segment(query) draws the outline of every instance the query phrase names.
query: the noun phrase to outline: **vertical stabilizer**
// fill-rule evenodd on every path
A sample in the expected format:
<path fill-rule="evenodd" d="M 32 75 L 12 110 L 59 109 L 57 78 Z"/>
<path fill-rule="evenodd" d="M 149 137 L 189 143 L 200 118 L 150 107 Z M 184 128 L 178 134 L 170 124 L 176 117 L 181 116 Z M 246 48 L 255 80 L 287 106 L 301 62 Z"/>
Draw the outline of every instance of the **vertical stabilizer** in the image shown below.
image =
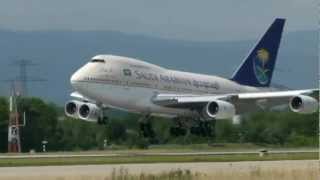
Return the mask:
<path fill-rule="evenodd" d="M 285 22 L 285 19 L 276 19 L 267 31 L 256 45 L 245 59 L 238 69 L 236 70 L 231 79 L 232 80 L 240 84 L 251 86 L 260 87 L 268 87 L 271 81 L 277 57 L 279 47 Z"/>

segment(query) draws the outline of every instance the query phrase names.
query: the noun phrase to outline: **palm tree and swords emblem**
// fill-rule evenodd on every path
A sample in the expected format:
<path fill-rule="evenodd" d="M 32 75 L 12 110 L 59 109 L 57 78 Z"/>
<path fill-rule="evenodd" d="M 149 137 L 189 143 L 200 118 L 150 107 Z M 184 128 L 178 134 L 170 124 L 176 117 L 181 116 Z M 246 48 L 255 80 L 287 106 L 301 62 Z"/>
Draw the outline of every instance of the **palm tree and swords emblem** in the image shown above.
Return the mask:
<path fill-rule="evenodd" d="M 257 51 L 257 55 L 254 61 L 254 68 L 256 77 L 258 81 L 262 84 L 267 84 L 269 80 L 268 74 L 269 70 L 266 66 L 268 62 L 270 57 L 269 52 L 265 49 L 263 48 Z"/>

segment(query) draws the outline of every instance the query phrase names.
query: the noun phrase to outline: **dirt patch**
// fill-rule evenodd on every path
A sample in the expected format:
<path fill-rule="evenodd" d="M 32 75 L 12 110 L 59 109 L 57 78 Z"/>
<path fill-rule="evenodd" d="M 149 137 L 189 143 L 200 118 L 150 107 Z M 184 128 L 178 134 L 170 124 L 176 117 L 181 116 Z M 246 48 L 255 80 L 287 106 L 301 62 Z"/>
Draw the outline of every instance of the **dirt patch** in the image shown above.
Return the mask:
<path fill-rule="evenodd" d="M 270 161 L 248 162 L 233 162 L 227 163 L 223 162 L 213 163 L 170 163 L 148 164 L 106 165 L 71 166 L 57 166 L 35 167 L 14 167 L 0 168 L 0 180 L 26 180 L 30 179 L 37 180 L 88 180 L 114 180 L 118 178 L 125 180 L 127 179 L 143 179 L 147 180 L 148 175 L 152 175 L 151 179 L 155 179 L 158 177 L 160 179 L 173 176 L 179 179 L 178 175 L 186 175 L 181 179 L 198 179 L 202 180 L 217 179 L 240 180 L 249 180 L 253 179 L 270 180 L 270 179 L 277 180 L 299 180 L 301 179 L 316 180 L 320 179 L 320 165 L 319 161 L 313 160 L 303 160 L 301 161 Z"/>

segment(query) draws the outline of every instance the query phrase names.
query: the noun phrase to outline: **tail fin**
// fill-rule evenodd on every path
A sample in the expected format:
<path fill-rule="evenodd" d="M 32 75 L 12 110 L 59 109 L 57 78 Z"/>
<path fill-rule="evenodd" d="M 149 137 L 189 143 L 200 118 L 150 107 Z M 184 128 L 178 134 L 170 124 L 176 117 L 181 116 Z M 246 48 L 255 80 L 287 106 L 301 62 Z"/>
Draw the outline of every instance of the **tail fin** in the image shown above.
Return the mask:
<path fill-rule="evenodd" d="M 250 86 L 261 87 L 268 87 L 271 81 L 276 60 L 279 47 L 285 22 L 285 19 L 276 19 L 273 23 L 268 30 L 249 54 L 245 59 L 238 69 L 236 70 L 231 79 L 232 80 L 241 84 Z"/>

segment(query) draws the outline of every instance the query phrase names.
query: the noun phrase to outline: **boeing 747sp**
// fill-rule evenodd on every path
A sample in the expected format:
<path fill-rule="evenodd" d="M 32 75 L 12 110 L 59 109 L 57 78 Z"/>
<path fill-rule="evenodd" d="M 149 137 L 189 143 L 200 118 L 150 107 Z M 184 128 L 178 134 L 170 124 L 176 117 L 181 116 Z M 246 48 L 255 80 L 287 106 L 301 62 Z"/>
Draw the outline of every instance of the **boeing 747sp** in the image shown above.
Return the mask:
<path fill-rule="evenodd" d="M 104 118 L 103 108 L 114 108 L 143 114 L 145 118 L 140 119 L 140 127 L 144 136 L 152 136 L 152 129 L 150 125 L 150 117 L 155 115 L 172 117 L 178 125 L 170 130 L 175 135 L 184 135 L 189 124 L 196 124 L 201 127 L 205 134 L 210 134 L 210 129 L 208 125 L 222 119 L 231 119 L 241 114 L 260 110 L 268 110 L 279 105 L 288 105 L 290 110 L 297 113 L 312 113 L 318 111 L 318 103 L 317 96 L 319 89 L 292 90 L 280 91 L 270 86 L 285 22 L 285 19 L 276 19 L 267 31 L 253 48 L 232 76 L 228 79 L 220 77 L 173 70 L 165 68 L 133 58 L 110 55 L 95 55 L 91 60 L 72 75 L 71 82 L 75 92 L 70 95 L 76 99 L 66 103 L 65 112 L 67 116 L 91 122 L 103 122 Z"/>

